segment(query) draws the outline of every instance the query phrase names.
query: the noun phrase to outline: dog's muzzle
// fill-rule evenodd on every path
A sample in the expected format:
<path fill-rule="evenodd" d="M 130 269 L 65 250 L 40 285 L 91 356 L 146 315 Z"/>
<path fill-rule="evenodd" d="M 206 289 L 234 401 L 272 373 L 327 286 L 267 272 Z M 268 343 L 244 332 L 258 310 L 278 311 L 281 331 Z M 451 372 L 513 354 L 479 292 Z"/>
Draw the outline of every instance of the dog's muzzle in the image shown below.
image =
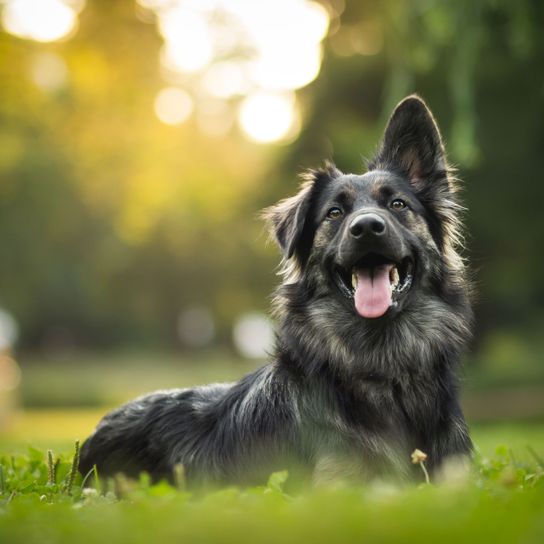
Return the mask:
<path fill-rule="evenodd" d="M 392 308 L 397 308 L 401 300 L 409 290 L 413 282 L 414 262 L 412 257 L 404 246 L 394 227 L 381 214 L 371 211 L 356 214 L 348 223 L 341 243 L 339 263 L 335 271 L 335 282 L 343 294 L 353 301 L 356 312 L 362 317 L 370 319 L 383 316 Z"/>

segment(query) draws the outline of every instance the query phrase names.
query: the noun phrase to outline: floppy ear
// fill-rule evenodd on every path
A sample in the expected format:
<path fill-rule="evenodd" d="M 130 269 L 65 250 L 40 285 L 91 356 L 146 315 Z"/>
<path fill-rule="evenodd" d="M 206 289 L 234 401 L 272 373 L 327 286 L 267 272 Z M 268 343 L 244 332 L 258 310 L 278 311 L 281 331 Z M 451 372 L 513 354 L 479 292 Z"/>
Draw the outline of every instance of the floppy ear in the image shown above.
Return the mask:
<path fill-rule="evenodd" d="M 263 216 L 270 226 L 272 232 L 286 259 L 296 256 L 300 264 L 304 263 L 309 255 L 311 245 L 313 241 L 314 227 L 311 217 L 312 206 L 323 187 L 341 174 L 332 164 L 328 164 L 323 169 L 307 171 L 302 177 L 304 181 L 299 192 L 294 196 L 283 200 L 271 207 L 264 210 Z"/>
<path fill-rule="evenodd" d="M 267 211 L 268 218 L 271 224 L 277 242 L 286 258 L 290 258 L 294 255 L 295 250 L 301 239 L 310 206 L 310 201 L 311 187 L 305 185 L 297 195 L 283 200 Z"/>
<path fill-rule="evenodd" d="M 422 189 L 430 178 L 445 177 L 447 183 L 447 166 L 444 148 L 439 130 L 431 112 L 422 99 L 415 95 L 411 95 L 400 102 L 395 109 L 388 122 L 383 139 L 375 159 L 369 165 L 369 169 L 394 169 L 402 171 L 409 179 L 416 189 Z"/>

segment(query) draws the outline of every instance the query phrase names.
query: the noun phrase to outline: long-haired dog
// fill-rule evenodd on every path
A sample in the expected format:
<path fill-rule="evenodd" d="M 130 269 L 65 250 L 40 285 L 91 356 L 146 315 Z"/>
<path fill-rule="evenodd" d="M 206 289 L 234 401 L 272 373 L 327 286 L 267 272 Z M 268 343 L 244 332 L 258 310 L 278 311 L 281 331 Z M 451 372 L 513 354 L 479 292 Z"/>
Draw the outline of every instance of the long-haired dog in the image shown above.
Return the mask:
<path fill-rule="evenodd" d="M 306 468 L 318 480 L 340 477 L 367 481 L 374 478 L 408 479 L 414 472 L 409 455 L 416 447 L 428 454 L 427 467 L 434 473 L 447 457 L 470 454 L 471 443 L 458 399 L 455 371 L 461 351 L 469 339 L 472 317 L 464 264 L 457 251 L 461 234 L 455 182 L 448 166 L 441 137 L 431 112 L 420 98 L 412 95 L 401 102 L 392 115 L 377 153 L 364 174 L 344 174 L 332 165 L 306 173 L 300 192 L 264 212 L 284 256 L 284 280 L 277 292 L 274 303 L 278 326 L 275 352 L 269 364 L 234 383 L 156 392 L 135 400 L 107 414 L 82 447 L 80 469 L 85 474 L 96 465 L 100 475 L 146 471 L 155 478 L 170 477 L 174 466 L 182 463 L 189 483 L 245 483 L 262 481 L 272 470 Z"/>

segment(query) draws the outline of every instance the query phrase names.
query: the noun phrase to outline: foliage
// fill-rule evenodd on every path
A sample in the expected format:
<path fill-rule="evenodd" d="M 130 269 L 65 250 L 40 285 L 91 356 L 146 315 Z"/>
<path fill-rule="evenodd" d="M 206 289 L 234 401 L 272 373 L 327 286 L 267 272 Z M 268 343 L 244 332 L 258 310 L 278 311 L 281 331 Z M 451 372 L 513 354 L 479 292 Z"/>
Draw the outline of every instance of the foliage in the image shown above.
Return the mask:
<path fill-rule="evenodd" d="M 482 332 L 500 323 L 505 329 L 541 330 L 542 314 L 537 303 L 544 298 L 541 253 L 544 184 L 539 183 L 543 105 L 542 92 L 543 8 L 536 0 L 433 1 L 429 0 L 346 1 L 323 0 L 323 4 L 343 13 L 333 19 L 325 44 L 321 74 L 315 82 L 298 93 L 303 124 L 299 138 L 289 146 L 260 147 L 245 141 L 235 129 L 223 137 L 206 136 L 192 120 L 179 127 L 163 126 L 153 115 L 153 99 L 165 83 L 157 66 L 161 44 L 155 25 L 143 22 L 133 0 L 114 2 L 99 0 L 85 3 L 77 33 L 68 40 L 44 46 L 0 32 L 0 306 L 14 314 L 21 327 L 21 345 L 27 348 L 76 346 L 177 345 L 176 321 L 182 309 L 196 305 L 207 306 L 215 316 L 218 343 L 229 344 L 231 322 L 243 311 L 266 309 L 278 258 L 271 245 L 266 248 L 262 225 L 256 219 L 257 210 L 294 191 L 297 172 L 332 156 L 344 171 L 362 171 L 361 154 L 371 154 L 393 104 L 405 93 L 419 92 L 427 99 L 444 131 L 451 156 L 466 184 L 470 236 L 466 240 L 479 273 L 482 295 L 478 323 Z M 57 87 L 41 88 L 34 80 L 33 71 L 45 55 L 53 55 L 66 69 L 66 80 Z"/>
<path fill-rule="evenodd" d="M 83 488 L 80 475 L 69 485 L 72 459 L 62 456 L 58 458 L 30 448 L 26 455 L 0 458 L 0 536 L 4 542 L 127 542 L 174 541 L 207 542 L 343 542 L 364 540 L 386 542 L 402 541 L 459 542 L 540 542 L 544 536 L 544 464 L 536 454 L 530 463 L 520 462 L 505 448 L 500 448 L 492 459 L 478 458 L 469 478 L 453 478 L 439 485 L 424 485 L 398 489 L 382 485 L 306 489 L 295 494 L 285 493 L 287 473 L 273 473 L 265 486 L 246 489 L 232 488 L 190 494 L 179 480 L 177 488 L 162 482 L 152 486 L 144 474 L 138 482 L 118 478 L 109 481 L 105 489 Z"/>

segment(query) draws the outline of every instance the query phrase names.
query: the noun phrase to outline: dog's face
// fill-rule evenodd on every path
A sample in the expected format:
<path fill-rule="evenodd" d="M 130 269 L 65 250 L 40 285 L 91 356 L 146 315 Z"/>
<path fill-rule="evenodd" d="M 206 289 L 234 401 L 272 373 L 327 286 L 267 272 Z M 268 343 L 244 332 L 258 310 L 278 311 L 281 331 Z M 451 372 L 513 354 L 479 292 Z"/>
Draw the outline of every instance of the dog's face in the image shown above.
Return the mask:
<path fill-rule="evenodd" d="M 452 184 L 449 178 L 441 137 L 431 113 L 420 98 L 409 97 L 398 105 L 389 122 L 377 156 L 364 175 L 343 174 L 332 166 L 307 174 L 306 181 L 298 195 L 282 202 L 267 212 L 277 239 L 287 260 L 292 263 L 290 281 L 302 281 L 320 297 L 333 297 L 339 305 L 359 319 L 372 320 L 389 319 L 411 305 L 414 289 L 432 296 L 434 288 L 438 291 L 444 274 L 461 265 L 454 248 L 458 222 Z"/>
<path fill-rule="evenodd" d="M 371 319 L 380 317 L 400 310 L 406 300 L 419 267 L 420 246 L 432 240 L 424 218 L 424 209 L 412 190 L 402 177 L 387 171 L 375 171 L 359 176 L 341 176 L 320 194 L 313 213 L 316 227 L 312 252 L 312 261 L 320 261 L 324 265 L 332 285 L 350 302 L 361 317 Z"/>

